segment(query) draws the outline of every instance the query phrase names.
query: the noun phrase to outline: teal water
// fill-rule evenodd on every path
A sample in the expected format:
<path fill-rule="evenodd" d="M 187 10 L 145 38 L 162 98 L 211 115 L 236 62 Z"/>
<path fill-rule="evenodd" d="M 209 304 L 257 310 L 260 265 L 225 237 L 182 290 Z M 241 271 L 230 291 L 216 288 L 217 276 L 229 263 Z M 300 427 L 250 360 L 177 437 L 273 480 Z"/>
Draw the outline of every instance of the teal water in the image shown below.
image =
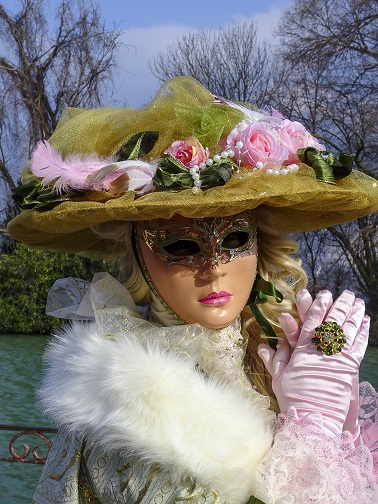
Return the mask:
<path fill-rule="evenodd" d="M 36 426 L 49 426 L 50 424 L 39 411 L 35 404 L 35 391 L 42 376 L 42 363 L 41 356 L 49 338 L 43 336 L 5 335 L 0 335 L 0 353 L 1 357 L 0 374 L 0 424 L 16 424 Z M 0 462 L 0 504 L 23 504 L 30 503 L 42 466 L 38 465 Z M 370 381 L 378 391 L 378 348 L 369 348 L 361 368 L 361 381 Z M 0 457 L 7 457 L 9 452 L 7 446 L 13 434 L 0 431 Z M 22 454 L 22 447 L 18 451 Z"/>
<path fill-rule="evenodd" d="M 41 378 L 42 372 L 42 361 L 41 357 L 47 342 L 47 338 L 39 335 L 15 335 L 9 336 L 0 334 L 0 353 L 1 357 L 0 376 L 1 387 L 0 392 L 0 424 L 15 424 L 37 426 L 49 426 L 49 422 L 45 419 L 36 406 L 35 395 L 35 390 Z M 43 465 L 0 462 L 0 504 L 22 504 L 31 502 L 34 488 L 41 472 Z M 11 438 L 16 432 L 0 431 L 0 457 L 9 457 L 8 444 Z M 33 448 L 38 442 L 35 437 L 22 439 Z M 17 443 L 16 448 L 17 453 L 23 454 L 22 443 Z"/>

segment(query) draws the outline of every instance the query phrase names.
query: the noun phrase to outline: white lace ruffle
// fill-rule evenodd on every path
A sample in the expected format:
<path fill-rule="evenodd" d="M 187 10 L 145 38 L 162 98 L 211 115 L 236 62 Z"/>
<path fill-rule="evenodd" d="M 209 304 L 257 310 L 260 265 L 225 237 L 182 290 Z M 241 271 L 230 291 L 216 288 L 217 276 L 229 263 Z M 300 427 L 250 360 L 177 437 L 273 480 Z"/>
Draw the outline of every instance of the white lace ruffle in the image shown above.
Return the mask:
<path fill-rule="evenodd" d="M 219 329 L 207 329 L 197 324 L 174 325 L 164 326 L 144 319 L 127 289 L 107 273 L 96 273 L 91 283 L 72 277 L 57 280 L 49 292 L 46 309 L 46 313 L 52 316 L 74 320 L 95 320 L 105 337 L 116 339 L 123 333 L 146 345 L 152 340 L 160 347 L 185 357 L 194 358 L 200 367 L 206 374 L 214 376 L 226 381 L 242 391 L 244 395 L 265 410 L 267 421 L 274 422 L 274 415 L 271 411 L 269 398 L 258 393 L 252 386 L 244 372 L 244 359 L 246 343 L 241 336 L 240 319 L 237 319 L 227 327 Z"/>
<path fill-rule="evenodd" d="M 273 447 L 259 466 L 256 476 L 256 492 L 255 496 L 267 504 L 376 504 L 378 500 L 377 484 L 373 472 L 373 465 L 372 456 L 368 448 L 362 444 L 355 448 L 351 434 L 346 432 L 334 439 L 329 439 L 322 434 L 322 415 L 312 415 L 299 419 L 293 407 L 286 415 L 280 415 L 277 424 L 277 431 Z"/>
<path fill-rule="evenodd" d="M 378 394 L 369 382 L 364 382 L 360 384 L 360 397 L 359 422 L 362 441 L 369 449 L 373 458 L 373 467 L 374 473 L 378 482 Z"/>

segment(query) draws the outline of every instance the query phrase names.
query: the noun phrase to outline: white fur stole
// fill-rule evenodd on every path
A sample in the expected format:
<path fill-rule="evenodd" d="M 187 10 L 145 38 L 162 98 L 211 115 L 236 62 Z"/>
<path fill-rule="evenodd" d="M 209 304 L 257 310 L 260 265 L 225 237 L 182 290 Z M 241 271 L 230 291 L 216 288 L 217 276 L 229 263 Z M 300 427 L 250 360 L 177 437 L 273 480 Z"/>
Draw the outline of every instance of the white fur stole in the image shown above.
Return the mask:
<path fill-rule="evenodd" d="M 96 325 L 75 323 L 55 338 L 46 353 L 47 370 L 39 395 L 44 410 L 58 426 L 63 426 L 83 438 L 102 446 L 105 452 L 124 450 L 150 463 L 157 463 L 170 472 L 170 477 L 177 482 L 188 476 L 223 493 L 232 503 L 245 503 L 254 492 L 254 476 L 258 465 L 270 448 L 272 441 L 272 428 L 265 413 L 256 404 L 242 396 L 240 391 L 217 379 L 206 377 L 195 369 L 195 361 L 161 349 L 152 343 L 146 347 L 125 335 L 113 340 L 104 337 Z"/>

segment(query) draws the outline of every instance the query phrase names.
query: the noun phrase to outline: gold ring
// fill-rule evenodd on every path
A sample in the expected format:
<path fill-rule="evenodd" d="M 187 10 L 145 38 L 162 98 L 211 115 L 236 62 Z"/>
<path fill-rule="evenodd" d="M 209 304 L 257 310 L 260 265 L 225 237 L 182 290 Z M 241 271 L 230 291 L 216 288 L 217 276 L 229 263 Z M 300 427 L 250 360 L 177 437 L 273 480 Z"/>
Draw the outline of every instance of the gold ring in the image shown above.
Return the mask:
<path fill-rule="evenodd" d="M 315 333 L 312 341 L 317 350 L 321 352 L 326 355 L 330 355 L 340 353 L 346 342 L 346 339 L 343 331 L 341 327 L 336 322 L 326 321 L 319 326 L 315 328 Z"/>

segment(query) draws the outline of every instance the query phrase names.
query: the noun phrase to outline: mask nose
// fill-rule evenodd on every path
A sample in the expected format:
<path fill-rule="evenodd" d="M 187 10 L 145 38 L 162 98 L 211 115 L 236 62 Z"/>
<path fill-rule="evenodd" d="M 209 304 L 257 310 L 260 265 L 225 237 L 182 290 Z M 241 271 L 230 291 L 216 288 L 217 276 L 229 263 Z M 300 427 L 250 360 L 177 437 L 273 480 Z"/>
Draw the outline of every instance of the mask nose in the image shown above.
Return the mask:
<path fill-rule="evenodd" d="M 212 278 L 214 279 L 226 276 L 227 272 L 227 265 L 223 263 L 221 263 L 216 260 L 214 260 L 210 259 L 201 269 L 200 274 L 203 277 L 208 278 Z"/>

